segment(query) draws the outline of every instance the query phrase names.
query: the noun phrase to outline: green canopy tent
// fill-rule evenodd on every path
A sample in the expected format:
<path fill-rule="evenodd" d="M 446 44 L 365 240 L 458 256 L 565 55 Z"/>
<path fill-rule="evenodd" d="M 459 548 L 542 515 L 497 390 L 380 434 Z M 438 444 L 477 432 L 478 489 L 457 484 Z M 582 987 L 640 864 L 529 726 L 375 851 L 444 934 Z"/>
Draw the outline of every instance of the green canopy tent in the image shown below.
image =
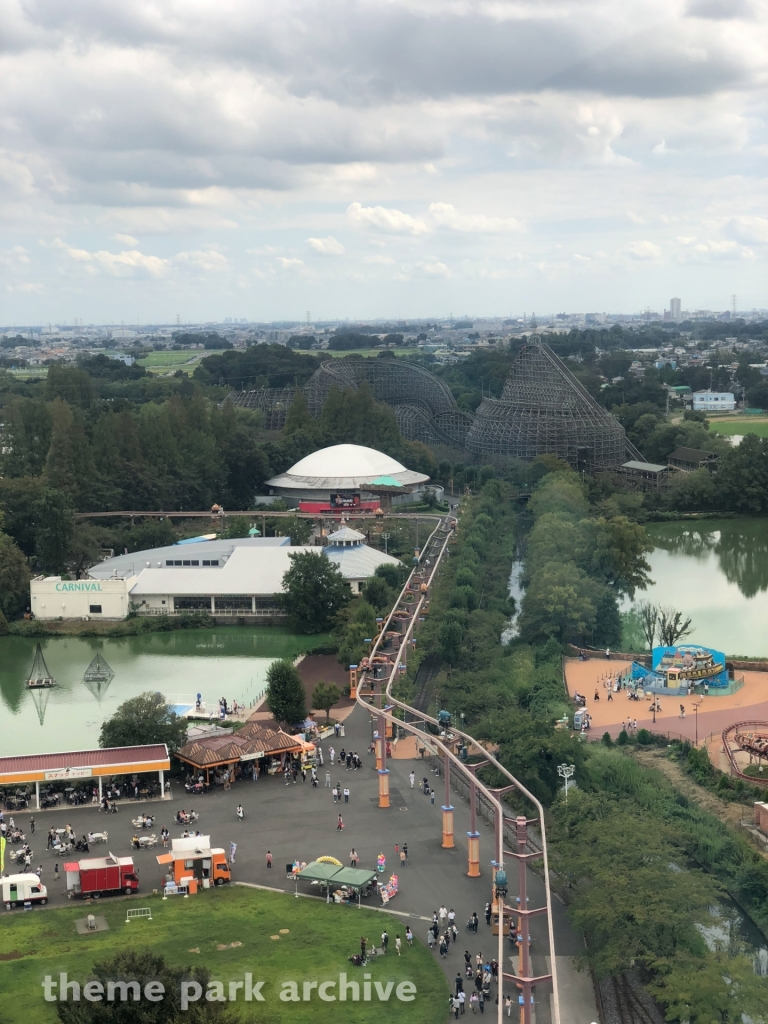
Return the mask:
<path fill-rule="evenodd" d="M 362 888 L 373 880 L 376 876 L 375 870 L 346 867 L 335 864 L 313 861 L 298 873 L 297 877 L 326 886 L 326 900 L 330 902 L 330 885 L 339 886 L 344 885 L 358 891 L 358 903 L 360 907 L 360 893 Z"/>

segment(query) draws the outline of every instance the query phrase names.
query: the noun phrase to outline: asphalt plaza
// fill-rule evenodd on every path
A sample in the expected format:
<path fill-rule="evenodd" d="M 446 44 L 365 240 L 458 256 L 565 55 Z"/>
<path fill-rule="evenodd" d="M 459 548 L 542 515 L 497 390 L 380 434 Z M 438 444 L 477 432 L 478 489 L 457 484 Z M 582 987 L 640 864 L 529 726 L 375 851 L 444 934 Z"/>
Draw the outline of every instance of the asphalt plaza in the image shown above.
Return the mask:
<path fill-rule="evenodd" d="M 356 849 L 360 866 L 374 869 L 380 852 L 386 857 L 385 881 L 393 872 L 399 876 L 399 891 L 386 909 L 411 927 L 417 940 L 425 943 L 428 924 L 441 905 L 454 910 L 460 935 L 441 964 L 450 982 L 462 970 L 464 950 L 490 958 L 496 954 L 496 941 L 482 914 L 489 896 L 492 829 L 480 820 L 482 876 L 476 880 L 466 877 L 469 807 L 454 793 L 456 848 L 442 850 L 441 812 L 443 779 L 436 779 L 424 761 L 389 760 L 391 805 L 386 811 L 378 808 L 378 786 L 374 757 L 367 752 L 372 728 L 368 713 L 358 707 L 345 722 L 345 738 L 323 740 L 324 766 L 318 771 L 319 785 L 314 789 L 309 778 L 286 785 L 281 775 L 237 782 L 227 793 L 218 787 L 205 795 L 191 797 L 175 782 L 172 801 L 121 804 L 119 813 L 107 815 L 90 806 L 35 812 L 37 828 L 30 842 L 34 851 L 33 868 L 41 864 L 52 907 L 67 904 L 63 862 L 83 855 L 58 856 L 44 849 L 48 827 L 71 824 L 76 834 L 107 829 L 109 844 L 92 847 L 89 857 L 107 853 L 133 856 L 141 880 L 136 906 L 144 906 L 143 898 L 161 885 L 163 870 L 157 863 L 160 831 L 164 824 L 172 837 L 180 837 L 184 828 L 173 821 L 176 811 L 194 809 L 201 815 L 195 825 L 214 845 L 229 851 L 231 841 L 237 844 L 233 880 L 295 893 L 295 882 L 286 875 L 286 864 L 331 855 L 348 865 L 350 850 Z M 553 906 L 557 957 L 570 958 L 583 951 L 582 941 L 567 921 L 563 905 L 556 899 Z M 136 831 L 130 821 L 142 811 L 155 815 L 156 848 L 133 851 L 130 840 Z M 544 918 L 533 918 L 531 929 L 534 973 L 547 974 L 549 952 Z M 364 766 L 356 771 L 329 764 L 329 746 L 360 753 Z M 538 875 L 528 870 L 528 891 L 532 906 L 543 904 L 543 885 Z M 350 789 L 349 803 L 333 803 L 332 789 L 325 786 L 325 770 L 331 771 L 331 782 Z M 424 774 L 438 787 L 434 805 L 417 787 Z M 536 1024 L 548 1024 L 550 1018 L 548 997 L 537 1000 Z M 402 870 L 394 848 L 408 843 L 408 862 Z M 481 920 L 477 936 L 464 926 L 474 910 Z M 29 812 L 15 814 L 16 822 L 28 832 Z M 307 895 L 318 893 L 317 887 L 299 882 L 298 891 Z M 382 907 L 378 896 L 363 901 L 363 906 Z M 513 866 L 509 882 L 514 893 L 517 870 Z M 236 805 L 244 807 L 244 821 L 237 821 Z M 337 831 L 337 814 L 342 813 L 345 829 Z M 60 881 L 54 881 L 54 862 L 59 861 Z M 411 789 L 408 777 L 413 769 L 417 786 Z M 272 853 L 272 868 L 267 868 L 267 850 Z M 206 892 L 191 898 L 206 900 Z"/>

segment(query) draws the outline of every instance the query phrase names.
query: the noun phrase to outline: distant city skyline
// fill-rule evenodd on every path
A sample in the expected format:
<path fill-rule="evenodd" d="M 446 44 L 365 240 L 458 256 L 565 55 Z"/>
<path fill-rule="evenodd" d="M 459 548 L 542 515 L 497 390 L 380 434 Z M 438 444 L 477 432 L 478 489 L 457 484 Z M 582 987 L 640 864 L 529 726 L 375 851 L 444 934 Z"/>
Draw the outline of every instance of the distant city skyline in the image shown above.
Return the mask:
<path fill-rule="evenodd" d="M 670 311 L 669 295 L 681 297 L 681 309 L 731 309 L 734 292 L 743 311 L 768 306 L 768 220 L 765 210 L 767 7 L 750 0 L 645 0 L 541 3 L 519 0 L 453 6 L 437 0 L 326 0 L 196 2 L 60 5 L 9 0 L 0 65 L 3 147 L 0 151 L 0 323 L 174 323 L 177 315 L 192 322 L 303 320 L 308 309 L 316 320 L 426 317 L 479 309 L 501 317 L 522 310 Z"/>

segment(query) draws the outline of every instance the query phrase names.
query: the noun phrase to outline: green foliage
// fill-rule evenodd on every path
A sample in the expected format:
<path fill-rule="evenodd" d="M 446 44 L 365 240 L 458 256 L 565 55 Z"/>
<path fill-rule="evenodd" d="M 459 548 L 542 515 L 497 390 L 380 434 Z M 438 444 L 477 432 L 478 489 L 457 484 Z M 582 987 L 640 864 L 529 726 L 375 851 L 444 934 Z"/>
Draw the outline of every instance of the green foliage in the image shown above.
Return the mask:
<path fill-rule="evenodd" d="M 22 552 L 10 537 L 6 534 L 0 532 L 0 611 L 5 619 L 14 617 L 28 606 L 30 574 L 26 560 Z"/>
<path fill-rule="evenodd" d="M 74 528 L 73 509 L 67 494 L 51 488 L 44 490 L 35 510 L 37 526 L 36 533 L 36 553 L 42 567 L 50 572 L 61 572 L 65 567 Z"/>
<path fill-rule="evenodd" d="M 371 605 L 379 615 L 389 611 L 393 604 L 397 596 L 398 591 L 392 588 L 387 581 L 380 575 L 375 575 L 366 582 L 364 589 L 364 595 L 365 601 Z"/>
<path fill-rule="evenodd" d="M 244 538 L 248 537 L 251 524 L 249 520 L 243 516 L 229 517 L 226 521 L 226 527 L 223 536 L 227 538 Z"/>
<path fill-rule="evenodd" d="M 529 503 L 530 510 L 536 519 L 547 513 L 559 513 L 576 521 L 582 519 L 588 511 L 588 505 L 582 485 L 575 473 L 549 473 L 538 486 Z"/>
<path fill-rule="evenodd" d="M 602 595 L 600 586 L 581 569 L 572 563 L 553 562 L 547 562 L 531 581 L 525 593 L 520 620 L 520 629 L 523 636 L 532 640 L 543 641 L 551 635 L 564 642 L 575 635 L 591 632 L 594 628 L 598 603 Z"/>
<path fill-rule="evenodd" d="M 185 1020 L 192 1024 L 235 1024 L 238 1018 L 226 1002 L 201 1000 L 182 1010 L 181 1003 L 182 981 L 196 981 L 205 993 L 212 975 L 205 966 L 186 967 L 168 965 L 163 956 L 150 950 L 125 949 L 109 959 L 94 964 L 89 980 L 100 983 L 103 993 L 107 992 L 108 983 L 117 981 L 138 982 L 142 996 L 148 982 L 160 982 L 164 996 L 158 1001 L 141 998 L 138 1002 L 117 1000 L 108 1003 L 103 1001 L 57 1001 L 55 1009 L 58 1019 L 64 1024 L 102 1024 L 108 1020 L 118 1024 L 172 1024 Z"/>
<path fill-rule="evenodd" d="M 266 704 L 276 723 L 294 726 L 306 718 L 306 696 L 304 686 L 298 671 L 291 661 L 279 660 L 272 663 L 267 672 Z"/>
<path fill-rule="evenodd" d="M 403 586 L 408 575 L 409 569 L 404 565 L 396 565 L 392 563 L 385 563 L 377 567 L 374 575 L 385 580 L 391 588 L 399 593 Z"/>
<path fill-rule="evenodd" d="M 283 429 L 283 435 L 288 436 L 301 430 L 312 432 L 316 430 L 316 424 L 310 414 L 304 397 L 304 393 L 301 388 L 297 388 L 294 394 L 293 401 L 288 411 Z"/>
<path fill-rule="evenodd" d="M 688 1022 L 692 1024 L 741 1024 L 746 1018 L 755 1021 L 765 1020 L 764 1014 L 766 1003 L 765 980 L 756 974 L 753 958 L 745 955 L 716 952 L 706 957 L 680 956 L 669 970 L 662 972 L 650 990 L 666 1008 L 668 1021 Z"/>
<path fill-rule="evenodd" d="M 179 717 L 166 703 L 161 693 L 153 692 L 146 692 L 121 704 L 113 716 L 103 723 L 100 732 L 99 744 L 103 748 L 159 743 L 165 743 L 171 751 L 176 750 L 186 742 L 187 722 Z"/>
<path fill-rule="evenodd" d="M 330 721 L 330 709 L 337 703 L 341 697 L 341 690 L 334 684 L 327 684 L 321 681 L 315 687 L 312 697 L 312 704 L 315 709 L 326 711 L 326 721 Z"/>
<path fill-rule="evenodd" d="M 282 606 L 286 609 L 292 628 L 301 633 L 319 633 L 327 630 L 338 612 L 351 599 L 351 592 L 338 567 L 320 553 L 308 552 L 290 553 L 291 567 L 283 576 L 284 593 L 280 597 Z"/>

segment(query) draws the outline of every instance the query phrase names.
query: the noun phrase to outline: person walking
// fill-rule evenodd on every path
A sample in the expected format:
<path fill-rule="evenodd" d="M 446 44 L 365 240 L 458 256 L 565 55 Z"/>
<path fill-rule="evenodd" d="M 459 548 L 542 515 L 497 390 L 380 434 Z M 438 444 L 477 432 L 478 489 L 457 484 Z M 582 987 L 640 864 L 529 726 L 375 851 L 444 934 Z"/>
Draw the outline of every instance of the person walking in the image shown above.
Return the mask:
<path fill-rule="evenodd" d="M 399 935 L 396 935 L 395 946 L 396 951 L 398 956 L 402 955 L 401 954 L 401 939 Z"/>
<path fill-rule="evenodd" d="M 482 989 L 478 992 L 478 1003 L 479 1009 L 481 1014 L 484 1014 L 485 995 Z"/>
<path fill-rule="evenodd" d="M 59 865 L 57 861 L 54 866 L 54 880 L 58 881 L 59 879 Z"/>
<path fill-rule="evenodd" d="M 387 952 L 389 939 L 388 933 L 385 929 L 382 933 L 381 938 L 383 950 L 385 954 Z"/>
<path fill-rule="evenodd" d="M 408 858 L 408 845 L 406 841 L 402 846 L 402 850 L 405 856 L 407 862 L 409 863 Z"/>
<path fill-rule="evenodd" d="M 401 849 L 399 856 L 400 866 L 402 870 L 406 863 L 406 858 L 404 849 Z"/>
<path fill-rule="evenodd" d="M 37 868 L 36 872 L 40 880 L 42 881 L 43 873 L 43 866 L 41 863 Z"/>
<path fill-rule="evenodd" d="M 242 805 L 238 804 L 236 809 L 236 813 L 238 821 L 242 823 L 244 818 L 244 813 Z"/>
<path fill-rule="evenodd" d="M 435 938 L 432 927 L 428 928 L 427 940 L 429 949 L 432 951 L 434 947 L 435 942 Z"/>
<path fill-rule="evenodd" d="M 509 995 L 505 997 L 505 1009 L 507 1017 L 511 1017 L 512 1005 L 512 999 Z"/>
<path fill-rule="evenodd" d="M 440 940 L 439 949 L 441 958 L 445 958 L 447 954 L 448 950 L 448 945 L 445 936 L 441 936 Z"/>
<path fill-rule="evenodd" d="M 35 831 L 35 820 L 34 816 L 30 816 L 30 830 L 32 835 L 34 835 Z"/>
<path fill-rule="evenodd" d="M 443 905 L 441 905 L 438 913 L 439 915 L 439 920 L 441 929 L 444 929 L 447 921 L 448 915 L 447 908 Z"/>
<path fill-rule="evenodd" d="M 364 962 L 366 958 L 366 948 L 368 941 L 369 941 L 367 937 L 362 937 L 361 935 L 360 943 L 361 957 Z"/>
<path fill-rule="evenodd" d="M 473 991 L 470 996 L 469 1002 L 470 1004 L 470 1008 L 473 1014 L 477 1013 L 478 997 L 477 992 Z"/>
<path fill-rule="evenodd" d="M 164 825 L 161 830 L 161 837 L 164 850 L 168 848 L 169 836 L 169 830 Z"/>
<path fill-rule="evenodd" d="M 325 788 L 331 788 L 331 776 L 329 771 L 327 771 L 325 775 Z"/>
<path fill-rule="evenodd" d="M 458 970 L 454 982 L 455 990 L 456 994 L 463 990 L 463 980 Z"/>
<path fill-rule="evenodd" d="M 411 947 L 413 943 L 413 934 L 410 926 L 406 926 L 406 941 L 408 946 Z"/>
<path fill-rule="evenodd" d="M 270 850 L 268 850 L 266 854 L 266 863 L 267 869 L 272 869 L 272 864 L 273 858 Z"/>
<path fill-rule="evenodd" d="M 359 858 L 356 852 L 355 848 L 352 848 L 350 855 L 350 866 L 353 868 L 357 867 L 358 862 Z"/>
<path fill-rule="evenodd" d="M 54 839 L 55 833 L 53 828 L 51 828 L 48 833 L 47 840 L 47 849 L 52 848 L 54 843 Z"/>
<path fill-rule="evenodd" d="M 336 831 L 342 831 L 344 827 L 341 813 L 338 816 Z"/>
<path fill-rule="evenodd" d="M 338 792 L 336 787 L 334 785 L 332 792 L 333 800 L 334 804 L 336 804 L 338 800 Z"/>
<path fill-rule="evenodd" d="M 457 995 L 452 998 L 452 1005 L 455 1019 L 458 1019 L 460 1010 L 460 1002 Z"/>
<path fill-rule="evenodd" d="M 301 771 L 302 782 L 306 782 L 306 768 L 304 764 L 303 766 L 302 764 Z"/>
<path fill-rule="evenodd" d="M 458 993 L 458 997 L 460 1006 L 460 1014 L 464 1016 L 465 1010 L 465 1006 L 466 994 L 463 989 Z"/>
<path fill-rule="evenodd" d="M 415 784 L 415 772 L 411 771 L 409 775 L 409 778 L 410 788 L 413 789 Z"/>
<path fill-rule="evenodd" d="M 472 931 L 476 934 L 478 931 L 479 920 L 476 912 L 473 912 L 472 917 L 473 927 Z"/>
<path fill-rule="evenodd" d="M 490 926 L 491 916 L 491 903 L 487 902 L 485 906 L 485 914 L 486 924 Z"/>
<path fill-rule="evenodd" d="M 344 798 L 344 802 L 347 803 L 349 802 L 350 791 L 348 787 L 345 787 L 343 791 Z"/>

